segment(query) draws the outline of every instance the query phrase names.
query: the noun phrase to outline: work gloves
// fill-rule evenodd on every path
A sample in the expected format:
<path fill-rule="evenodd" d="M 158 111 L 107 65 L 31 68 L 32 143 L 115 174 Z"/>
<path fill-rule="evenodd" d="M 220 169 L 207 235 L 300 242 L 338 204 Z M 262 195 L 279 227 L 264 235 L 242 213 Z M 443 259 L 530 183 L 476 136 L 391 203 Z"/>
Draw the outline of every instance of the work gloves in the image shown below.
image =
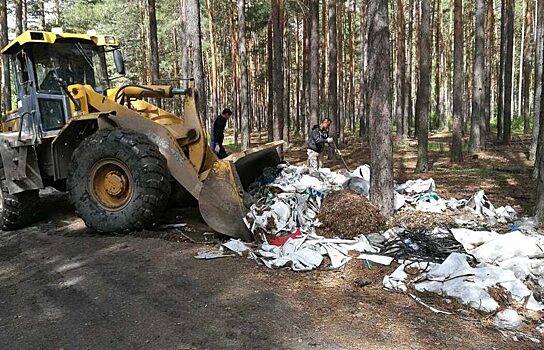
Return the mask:
<path fill-rule="evenodd" d="M 326 139 L 327 143 L 332 144 L 334 141 L 335 140 L 331 137 L 330 137 Z"/>
<path fill-rule="evenodd" d="M 220 151 L 220 146 L 219 144 L 215 144 L 214 149 L 214 151 L 217 155 Z"/>

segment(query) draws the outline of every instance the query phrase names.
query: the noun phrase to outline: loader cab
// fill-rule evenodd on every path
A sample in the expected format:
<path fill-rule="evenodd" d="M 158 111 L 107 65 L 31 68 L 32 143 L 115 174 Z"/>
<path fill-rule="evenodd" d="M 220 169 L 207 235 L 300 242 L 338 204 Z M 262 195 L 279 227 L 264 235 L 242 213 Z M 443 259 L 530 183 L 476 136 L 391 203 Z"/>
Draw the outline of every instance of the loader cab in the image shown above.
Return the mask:
<path fill-rule="evenodd" d="M 110 86 L 108 75 L 106 56 L 106 51 L 115 50 L 118 44 L 115 38 L 108 36 L 93 36 L 78 34 L 56 34 L 49 32 L 28 31 L 23 33 L 2 50 L 2 53 L 11 57 L 17 106 L 17 111 L 6 116 L 3 121 L 4 129 L 33 134 L 39 133 L 39 139 L 56 136 L 72 115 L 80 107 L 70 96 L 68 86 L 75 84 L 91 85 L 96 92 L 105 92 Z M 37 135 L 31 135 L 33 139 Z"/>

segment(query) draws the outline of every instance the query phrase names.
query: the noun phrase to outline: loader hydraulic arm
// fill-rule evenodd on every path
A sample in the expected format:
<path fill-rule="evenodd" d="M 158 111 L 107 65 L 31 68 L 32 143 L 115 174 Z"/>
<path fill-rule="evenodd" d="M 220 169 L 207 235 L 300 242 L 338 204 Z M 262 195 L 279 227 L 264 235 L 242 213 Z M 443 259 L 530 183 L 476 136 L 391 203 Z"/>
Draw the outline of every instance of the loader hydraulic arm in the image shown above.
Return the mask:
<path fill-rule="evenodd" d="M 126 85 L 117 89 L 115 93 L 115 101 L 118 101 L 129 98 L 137 99 L 146 98 L 156 98 L 160 99 L 165 98 L 172 98 L 177 95 L 184 95 L 191 94 L 192 89 L 179 88 L 175 88 L 171 86 L 167 85 L 149 85 L 145 86 L 141 85 Z"/>

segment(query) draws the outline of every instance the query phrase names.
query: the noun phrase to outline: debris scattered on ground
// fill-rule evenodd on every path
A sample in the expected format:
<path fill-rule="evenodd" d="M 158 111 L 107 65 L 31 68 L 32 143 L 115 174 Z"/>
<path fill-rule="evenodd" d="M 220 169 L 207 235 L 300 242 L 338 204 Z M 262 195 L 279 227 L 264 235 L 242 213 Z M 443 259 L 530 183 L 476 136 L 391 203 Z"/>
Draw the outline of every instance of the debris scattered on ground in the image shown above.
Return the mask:
<path fill-rule="evenodd" d="M 318 229 L 318 233 L 323 236 L 333 238 L 333 237 L 352 238 L 360 235 L 378 232 L 382 230 L 385 225 L 386 220 L 377 208 L 372 205 L 368 199 L 349 190 L 338 191 L 327 196 L 324 201 L 318 218 L 322 224 Z"/>
<path fill-rule="evenodd" d="M 516 330 L 523 324 L 527 324 L 530 312 L 543 312 L 544 278 L 544 238 L 537 234 L 534 221 L 524 218 L 519 220 L 514 209 L 509 206 L 495 208 L 483 191 L 479 191 L 467 200 L 443 199 L 436 192 L 436 185 L 433 179 L 408 181 L 395 187 L 395 209 L 400 210 L 388 223 L 389 229 L 385 230 L 385 221 L 379 211 L 368 202 L 370 179 L 370 168 L 364 164 L 351 173 L 336 173 L 324 168 L 309 176 L 306 167 L 281 166 L 277 177 L 272 180 L 269 170 L 265 182 L 255 187 L 253 193 L 255 201 L 244 221 L 261 243 L 255 247 L 240 241 L 231 240 L 223 247 L 255 260 L 270 268 L 288 268 L 298 272 L 320 268 L 339 269 L 354 257 L 363 260 L 368 269 L 374 264 L 391 265 L 395 261 L 401 265 L 383 279 L 383 286 L 389 290 L 400 291 L 410 296 L 418 303 L 438 313 L 449 314 L 456 311 L 449 304 L 439 303 L 438 308 L 422 299 L 432 293 L 449 297 L 482 312 L 497 313 L 494 317 L 494 325 L 508 336 L 539 340 Z M 368 281 L 357 281 L 355 286 L 364 287 Z"/>
<path fill-rule="evenodd" d="M 363 288 L 367 286 L 372 284 L 373 283 L 369 280 L 364 278 L 358 278 L 353 281 L 354 285 L 359 288 Z"/>
<path fill-rule="evenodd" d="M 515 330 L 519 328 L 522 324 L 522 319 L 520 315 L 514 310 L 510 309 L 506 309 L 497 313 L 494 320 L 494 323 L 497 328 L 509 330 Z"/>
<path fill-rule="evenodd" d="M 458 252 L 464 252 L 463 245 L 457 241 L 452 233 L 449 229 L 444 229 L 436 228 L 432 231 L 426 230 L 413 231 L 409 230 L 400 230 L 396 232 L 396 237 L 389 240 L 385 243 L 381 253 L 385 255 L 393 257 L 398 260 L 422 261 L 427 262 L 443 262 L 451 253 Z"/>
<path fill-rule="evenodd" d="M 195 259 L 208 260 L 214 259 L 228 257 L 232 257 L 236 255 L 232 254 L 225 254 L 223 250 L 215 250 L 217 251 L 198 252 L 194 257 Z"/>

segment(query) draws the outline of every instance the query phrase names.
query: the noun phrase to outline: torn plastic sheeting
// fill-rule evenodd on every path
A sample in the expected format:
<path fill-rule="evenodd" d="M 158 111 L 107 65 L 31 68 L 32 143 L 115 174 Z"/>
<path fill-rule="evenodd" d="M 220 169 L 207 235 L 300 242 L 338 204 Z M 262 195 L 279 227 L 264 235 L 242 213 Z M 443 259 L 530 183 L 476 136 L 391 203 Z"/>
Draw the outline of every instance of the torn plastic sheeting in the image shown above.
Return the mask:
<path fill-rule="evenodd" d="M 378 264 L 388 266 L 393 262 L 394 258 L 387 256 L 381 255 L 361 254 L 357 257 L 357 259 L 364 260 L 368 260 Z"/>
<path fill-rule="evenodd" d="M 418 179 L 416 180 L 410 180 L 402 184 L 396 186 L 395 190 L 400 193 L 409 195 L 413 194 L 426 193 L 434 192 L 436 189 L 435 181 L 431 178 L 427 180 Z"/>
<path fill-rule="evenodd" d="M 499 235 L 495 238 L 483 244 L 474 250 L 470 251 L 479 261 L 483 261 L 489 263 L 498 263 L 502 261 L 516 257 L 524 256 L 532 258 L 542 257 L 544 252 L 542 239 L 532 236 L 527 236 L 518 231 L 514 231 L 503 235 Z"/>
<path fill-rule="evenodd" d="M 425 194 L 419 195 L 416 201 L 416 210 L 424 212 L 437 213 L 441 213 L 447 210 L 446 202 L 442 199 L 435 193 L 429 193 Z"/>
<path fill-rule="evenodd" d="M 509 222 L 516 220 L 518 216 L 516 210 L 514 209 L 510 206 L 503 206 L 505 207 L 500 207 L 495 210 L 495 216 L 503 221 L 504 223 Z"/>
<path fill-rule="evenodd" d="M 363 179 L 368 182 L 370 182 L 370 176 L 371 172 L 370 171 L 370 167 L 368 164 L 364 164 L 364 165 L 357 167 L 351 174 L 356 177 Z"/>
<path fill-rule="evenodd" d="M 474 194 L 467 202 L 466 207 L 470 208 L 474 212 L 485 217 L 495 217 L 495 209 L 493 205 L 489 200 L 485 194 L 486 193 L 482 190 Z"/>
<path fill-rule="evenodd" d="M 223 250 L 219 250 L 216 251 L 200 252 L 195 255 L 194 257 L 195 259 L 204 260 L 209 260 L 214 259 L 228 257 L 232 257 L 236 255 L 232 254 L 225 255 Z"/>
<path fill-rule="evenodd" d="M 512 330 L 518 329 L 522 324 L 523 320 L 520 316 L 515 310 L 509 309 L 505 309 L 505 310 L 498 312 L 495 317 L 494 322 L 495 326 L 501 329 Z"/>
<path fill-rule="evenodd" d="M 466 254 L 453 253 L 441 264 L 433 267 L 425 274 L 420 277 L 420 282 L 415 283 L 414 286 L 419 292 L 431 292 L 456 298 L 465 304 L 469 305 L 474 308 L 487 312 L 493 312 L 499 308 L 499 304 L 491 296 L 486 289 L 494 286 L 501 287 L 508 291 L 515 301 L 521 304 L 524 300 L 528 300 L 527 309 L 538 311 L 544 309 L 544 305 L 538 303 L 534 298 L 531 291 L 518 279 L 512 271 L 482 263 L 475 268 L 470 267 L 466 260 Z"/>
<path fill-rule="evenodd" d="M 384 276 L 383 283 L 384 288 L 389 290 L 396 291 L 401 291 L 406 293 L 408 290 L 406 285 L 406 281 L 408 277 L 407 273 L 404 270 L 406 266 L 402 263 L 392 274 Z"/>
<path fill-rule="evenodd" d="M 394 192 L 394 208 L 396 212 L 406 204 L 406 201 L 405 196 L 397 192 Z"/>
<path fill-rule="evenodd" d="M 452 228 L 451 231 L 457 241 L 462 244 L 466 251 L 470 251 L 483 244 L 499 236 L 499 234 L 493 231 L 477 231 L 465 228 Z"/>
<path fill-rule="evenodd" d="M 239 239 L 230 239 L 229 241 L 221 245 L 232 251 L 237 253 L 238 255 L 242 255 L 243 253 L 251 250 L 251 248 L 245 243 Z"/>
<path fill-rule="evenodd" d="M 331 259 L 330 269 L 335 269 L 339 268 L 346 264 L 351 258 L 349 254 L 350 251 L 365 252 L 376 252 L 377 248 L 373 247 L 364 236 L 352 240 L 334 239 L 330 239 L 315 235 L 308 234 L 292 239 L 291 237 L 283 246 L 278 247 L 265 243 L 255 253 L 268 268 L 290 267 L 295 271 L 305 271 L 314 269 L 320 266 L 325 255 Z"/>
<path fill-rule="evenodd" d="M 268 186 L 277 188 L 284 192 L 304 192 L 308 189 L 313 189 L 325 193 L 335 190 L 341 190 L 350 178 L 342 174 L 330 171 L 328 168 L 321 168 L 314 174 L 310 175 L 306 174 L 308 168 L 302 167 L 288 166 L 283 168 L 278 177 Z"/>
<path fill-rule="evenodd" d="M 356 177 L 354 177 L 349 180 L 348 187 L 350 190 L 360 195 L 367 197 L 369 196 L 370 185 L 369 181 L 366 180 L 362 178 Z"/>
<path fill-rule="evenodd" d="M 280 193 L 273 199 L 271 203 L 264 204 L 258 203 L 253 205 L 244 220 L 249 230 L 255 234 L 264 233 L 277 236 L 283 233 L 289 234 L 299 228 L 303 231 L 307 232 L 312 231 L 313 227 L 318 224 L 317 214 L 321 205 L 321 198 L 307 194 L 289 193 Z"/>

